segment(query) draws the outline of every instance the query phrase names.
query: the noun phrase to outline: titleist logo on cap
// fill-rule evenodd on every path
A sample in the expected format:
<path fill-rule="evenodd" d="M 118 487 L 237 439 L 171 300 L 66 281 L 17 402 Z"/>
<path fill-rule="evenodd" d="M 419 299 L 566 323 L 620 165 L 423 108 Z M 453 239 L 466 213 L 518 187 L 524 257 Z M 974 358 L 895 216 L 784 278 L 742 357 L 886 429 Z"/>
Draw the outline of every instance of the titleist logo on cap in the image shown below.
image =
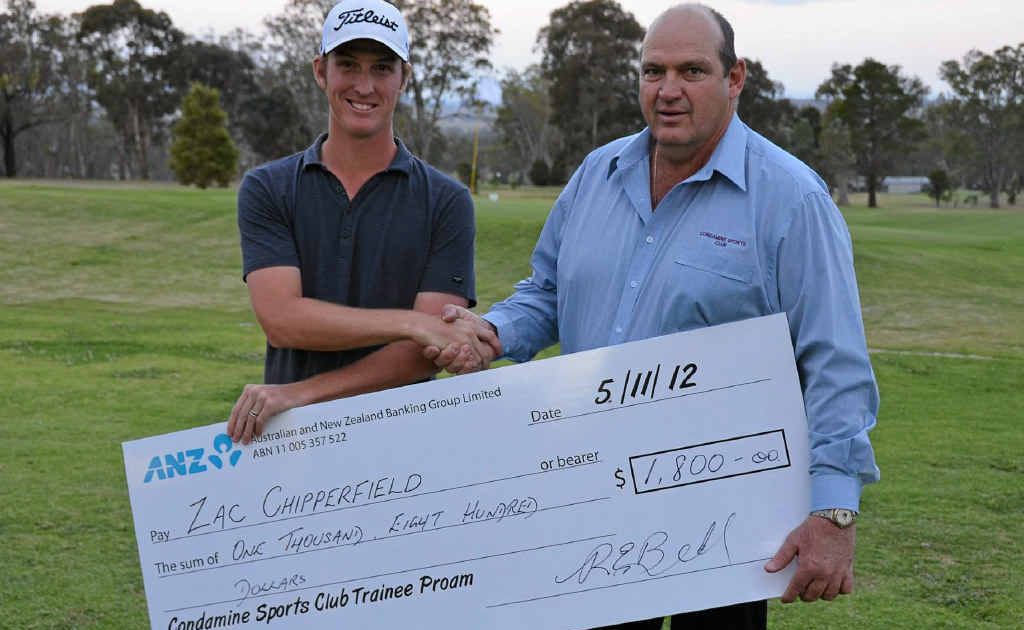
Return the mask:
<path fill-rule="evenodd" d="M 364 23 L 371 23 L 380 25 L 393 31 L 397 31 L 398 24 L 384 16 L 378 15 L 373 11 L 360 8 L 342 12 L 338 16 L 338 23 L 333 30 L 338 31 L 344 26 L 349 24 Z"/>

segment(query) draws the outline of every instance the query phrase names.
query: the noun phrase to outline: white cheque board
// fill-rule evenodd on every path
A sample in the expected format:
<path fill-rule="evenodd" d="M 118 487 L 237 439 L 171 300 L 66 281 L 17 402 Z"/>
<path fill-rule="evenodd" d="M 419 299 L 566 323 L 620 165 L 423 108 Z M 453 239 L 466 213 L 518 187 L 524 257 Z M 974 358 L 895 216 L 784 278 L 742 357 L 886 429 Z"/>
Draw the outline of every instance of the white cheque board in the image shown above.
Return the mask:
<path fill-rule="evenodd" d="M 296 409 L 273 419 L 261 439 L 248 446 L 232 445 L 221 423 L 123 444 L 125 466 L 152 628 L 466 628 L 560 630 L 592 627 L 781 595 L 793 569 L 771 576 L 762 569 L 789 531 L 805 518 L 809 504 L 808 441 L 803 404 L 785 315 L 776 315 L 595 350 Z"/>

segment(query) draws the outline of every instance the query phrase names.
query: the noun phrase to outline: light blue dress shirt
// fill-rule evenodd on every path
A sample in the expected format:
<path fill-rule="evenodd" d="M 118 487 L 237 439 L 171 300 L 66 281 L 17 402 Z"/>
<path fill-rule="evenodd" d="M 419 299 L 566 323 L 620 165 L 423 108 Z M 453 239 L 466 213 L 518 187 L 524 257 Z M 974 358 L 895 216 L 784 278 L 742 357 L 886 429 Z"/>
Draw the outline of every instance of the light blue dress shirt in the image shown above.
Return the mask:
<path fill-rule="evenodd" d="M 735 116 L 706 166 L 670 190 L 652 213 L 650 194 L 649 130 L 616 140 L 590 153 L 555 202 L 532 256 L 532 276 L 516 284 L 516 292 L 484 316 L 496 326 L 507 358 L 522 362 L 559 340 L 563 354 L 786 311 L 810 429 L 811 510 L 840 507 L 857 510 L 862 486 L 880 477 L 867 433 L 875 426 L 879 400 L 865 340 L 849 232 L 823 181 L 810 168 L 748 128 Z"/>

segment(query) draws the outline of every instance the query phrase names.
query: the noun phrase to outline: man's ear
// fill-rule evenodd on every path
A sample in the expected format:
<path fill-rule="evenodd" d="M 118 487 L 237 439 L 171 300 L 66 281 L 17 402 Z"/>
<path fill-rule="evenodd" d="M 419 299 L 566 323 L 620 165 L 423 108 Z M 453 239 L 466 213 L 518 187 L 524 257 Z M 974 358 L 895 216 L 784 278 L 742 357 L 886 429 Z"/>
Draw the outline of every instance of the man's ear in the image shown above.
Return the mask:
<path fill-rule="evenodd" d="M 739 96 L 744 86 L 747 72 L 745 58 L 739 57 L 735 65 L 730 70 L 728 74 L 729 90 L 729 95 L 730 99 L 734 99 Z"/>
<path fill-rule="evenodd" d="M 312 66 L 314 77 L 318 85 L 322 90 L 326 90 L 326 73 L 327 55 L 317 55 L 312 61 Z"/>

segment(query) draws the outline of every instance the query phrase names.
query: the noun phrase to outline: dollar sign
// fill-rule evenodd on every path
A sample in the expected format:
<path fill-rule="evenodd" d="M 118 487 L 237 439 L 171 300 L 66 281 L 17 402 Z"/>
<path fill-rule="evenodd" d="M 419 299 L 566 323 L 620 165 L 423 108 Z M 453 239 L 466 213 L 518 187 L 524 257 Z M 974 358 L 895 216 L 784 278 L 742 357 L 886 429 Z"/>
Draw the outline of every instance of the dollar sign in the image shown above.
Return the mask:
<path fill-rule="evenodd" d="M 621 489 L 624 487 L 626 481 L 623 475 L 623 471 L 621 468 L 617 468 L 614 475 L 617 481 L 616 482 L 617 487 Z"/>

